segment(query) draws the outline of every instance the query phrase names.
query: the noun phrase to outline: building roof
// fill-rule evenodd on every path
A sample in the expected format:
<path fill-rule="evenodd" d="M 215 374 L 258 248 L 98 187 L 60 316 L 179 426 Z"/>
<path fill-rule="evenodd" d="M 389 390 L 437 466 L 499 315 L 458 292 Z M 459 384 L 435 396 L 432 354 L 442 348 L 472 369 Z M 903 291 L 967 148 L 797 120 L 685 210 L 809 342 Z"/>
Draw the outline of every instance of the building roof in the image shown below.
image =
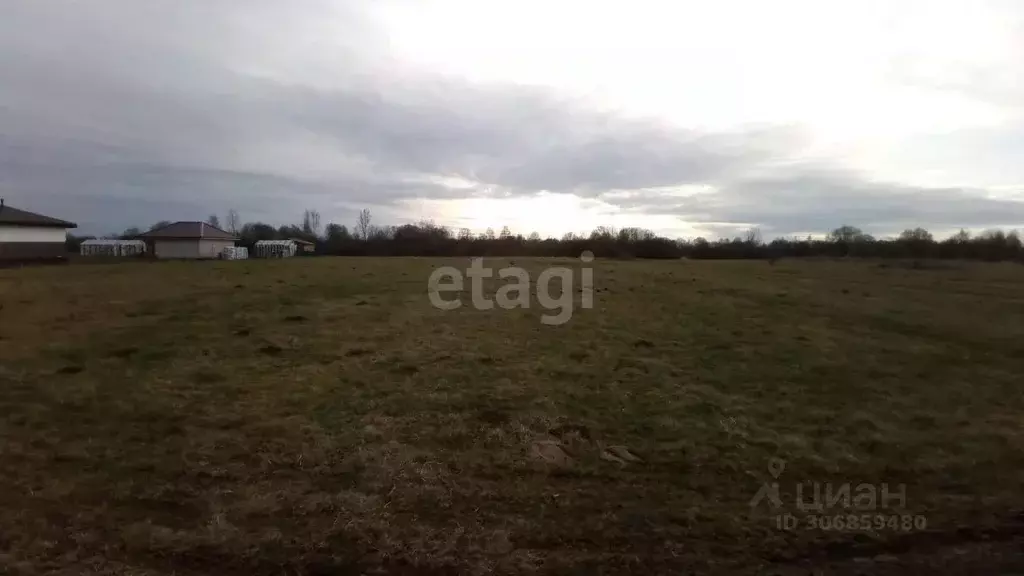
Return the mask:
<path fill-rule="evenodd" d="M 297 245 L 308 246 L 315 246 L 315 244 L 316 243 L 305 240 L 297 238 L 291 238 L 288 240 L 297 244 Z"/>
<path fill-rule="evenodd" d="M 291 240 L 260 240 L 255 243 L 255 245 L 272 246 L 277 246 L 296 245 L 295 241 Z"/>
<path fill-rule="evenodd" d="M 204 222 L 179 221 L 150 231 L 138 236 L 138 238 L 145 239 L 212 239 L 237 240 L 237 238 L 228 232 Z"/>
<path fill-rule="evenodd" d="M 77 228 L 77 225 L 74 223 L 14 208 L 6 204 L 0 199 L 0 225 L 39 227 L 68 228 Z"/>

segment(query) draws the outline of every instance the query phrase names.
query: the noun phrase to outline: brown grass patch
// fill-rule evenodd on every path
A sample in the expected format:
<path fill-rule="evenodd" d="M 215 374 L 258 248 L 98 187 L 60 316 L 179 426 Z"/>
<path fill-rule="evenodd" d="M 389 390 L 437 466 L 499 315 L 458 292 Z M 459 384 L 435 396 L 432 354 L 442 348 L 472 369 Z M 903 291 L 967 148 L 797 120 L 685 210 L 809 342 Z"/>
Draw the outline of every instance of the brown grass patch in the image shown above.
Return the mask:
<path fill-rule="evenodd" d="M 1024 454 L 1020 375 L 1024 370 L 1024 268 L 1015 265 L 889 266 L 858 262 L 595 262 L 595 309 L 580 310 L 561 328 L 540 325 L 540 309 L 476 311 L 468 305 L 448 313 L 430 307 L 426 279 L 437 265 L 469 265 L 467 260 L 306 258 L 275 261 L 68 266 L 0 271 L 0 382 L 0 572 L 85 574 L 550 573 L 723 573 L 998 572 L 1019 568 Z M 795 488 L 799 482 L 906 485 L 906 506 L 876 513 L 926 516 L 926 530 L 779 530 L 776 515 L 795 514 Z M 778 483 L 785 508 L 750 507 L 751 497 L 770 480 Z M 515 258 L 535 278 L 551 260 Z M 786 462 L 776 479 L 767 468 L 774 457 Z"/>

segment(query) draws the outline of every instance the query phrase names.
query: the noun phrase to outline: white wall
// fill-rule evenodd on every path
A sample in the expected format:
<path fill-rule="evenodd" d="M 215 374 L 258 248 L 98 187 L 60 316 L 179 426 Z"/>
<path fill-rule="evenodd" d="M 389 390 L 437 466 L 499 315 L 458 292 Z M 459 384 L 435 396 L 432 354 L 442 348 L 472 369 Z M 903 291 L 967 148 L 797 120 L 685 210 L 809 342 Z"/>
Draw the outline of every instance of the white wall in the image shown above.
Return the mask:
<path fill-rule="evenodd" d="M 64 228 L 20 226 L 0 225 L 0 242 L 11 243 L 20 242 L 43 243 L 53 242 L 54 243 L 61 243 L 65 242 L 67 232 Z"/>
<path fill-rule="evenodd" d="M 232 247 L 236 244 L 231 240 L 219 240 L 205 239 L 199 242 L 201 243 L 199 249 L 201 258 L 218 258 L 225 247 Z"/>
<path fill-rule="evenodd" d="M 200 258 L 199 246 L 200 242 L 197 240 L 156 240 L 154 243 L 154 253 L 157 258 L 180 259 L 195 259 Z"/>

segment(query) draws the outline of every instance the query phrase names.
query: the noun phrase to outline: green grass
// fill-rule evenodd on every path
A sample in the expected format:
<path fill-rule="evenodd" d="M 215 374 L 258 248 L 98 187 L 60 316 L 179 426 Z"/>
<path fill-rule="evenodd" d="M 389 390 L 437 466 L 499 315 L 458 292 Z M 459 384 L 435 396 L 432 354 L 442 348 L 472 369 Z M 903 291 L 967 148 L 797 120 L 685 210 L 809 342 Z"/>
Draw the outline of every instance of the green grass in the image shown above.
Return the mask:
<path fill-rule="evenodd" d="M 467 305 L 448 313 L 430 307 L 426 279 L 438 265 L 468 265 L 456 259 L 299 259 L 279 261 L 87 265 L 0 270 L 0 572 L 166 574 L 485 573 L 778 573 L 946 570 L 989 572 L 1021 566 L 1019 543 L 1024 536 L 1024 396 L 1024 266 L 959 264 L 932 270 L 864 262 L 595 262 L 595 305 L 562 326 L 541 325 L 542 309 L 477 311 Z M 794 494 L 798 482 L 906 485 L 906 506 L 870 512 L 926 517 L 927 530 L 778 530 L 777 514 L 799 515 Z M 774 457 L 786 461 L 779 483 L 785 508 L 750 507 Z M 543 266 L 578 262 L 515 258 L 535 279 Z M 858 513 L 833 507 L 828 515 Z"/>

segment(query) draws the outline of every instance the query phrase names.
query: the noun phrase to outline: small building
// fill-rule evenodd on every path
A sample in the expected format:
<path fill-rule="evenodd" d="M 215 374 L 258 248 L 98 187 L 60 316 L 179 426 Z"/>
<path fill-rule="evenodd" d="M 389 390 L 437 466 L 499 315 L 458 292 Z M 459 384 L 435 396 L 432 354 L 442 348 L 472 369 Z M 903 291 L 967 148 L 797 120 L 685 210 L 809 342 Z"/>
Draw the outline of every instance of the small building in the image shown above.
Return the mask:
<path fill-rule="evenodd" d="M 80 249 L 81 256 L 96 256 L 125 257 L 140 256 L 146 253 L 146 243 L 141 240 L 90 239 L 82 242 Z"/>
<path fill-rule="evenodd" d="M 0 261 L 24 261 L 64 259 L 67 255 L 66 245 L 67 231 L 77 227 L 75 223 L 14 208 L 5 204 L 4 200 L 0 198 Z"/>
<path fill-rule="evenodd" d="M 305 253 L 315 253 L 316 243 L 296 238 L 292 238 L 288 240 L 293 242 L 296 246 L 298 252 Z"/>
<path fill-rule="evenodd" d="M 297 249 L 296 243 L 291 240 L 260 240 L 255 243 L 253 252 L 256 258 L 285 258 L 295 256 Z"/>
<path fill-rule="evenodd" d="M 233 247 L 238 239 L 230 233 L 204 222 L 180 221 L 158 228 L 136 237 L 149 245 L 151 254 L 160 259 L 218 259 L 226 247 Z"/>

